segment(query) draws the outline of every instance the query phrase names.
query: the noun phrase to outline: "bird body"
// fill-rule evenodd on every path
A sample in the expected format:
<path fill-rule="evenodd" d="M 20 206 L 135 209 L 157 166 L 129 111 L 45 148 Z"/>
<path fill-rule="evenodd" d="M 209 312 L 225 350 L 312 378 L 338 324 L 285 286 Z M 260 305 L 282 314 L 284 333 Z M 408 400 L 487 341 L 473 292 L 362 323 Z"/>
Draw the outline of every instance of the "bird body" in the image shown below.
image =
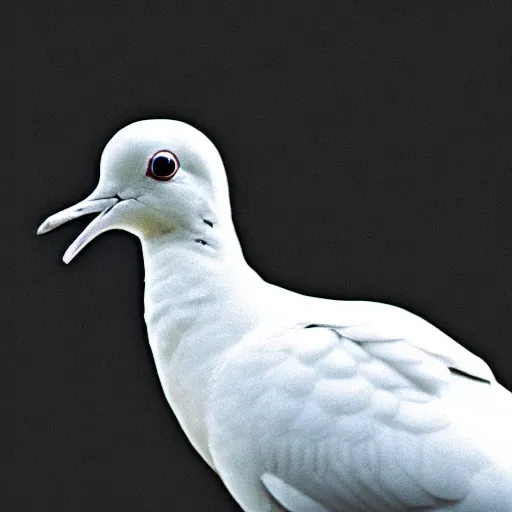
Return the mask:
<path fill-rule="evenodd" d="M 504 512 L 512 510 L 512 455 L 509 442 L 512 423 L 512 395 L 496 381 L 488 365 L 426 321 L 402 309 L 374 302 L 329 300 L 309 297 L 266 283 L 246 263 L 231 220 L 228 189 L 222 161 L 211 141 L 195 129 L 178 121 L 156 120 L 135 122 L 114 135 L 102 155 L 99 187 L 84 201 L 49 218 L 37 232 L 44 233 L 84 213 L 101 212 L 64 254 L 68 263 L 92 238 L 109 229 L 124 229 L 141 238 L 145 269 L 145 320 L 157 371 L 166 397 L 192 445 L 221 478 L 237 502 L 246 512 L 307 512 L 338 511 L 351 512 L 427 510 Z"/>

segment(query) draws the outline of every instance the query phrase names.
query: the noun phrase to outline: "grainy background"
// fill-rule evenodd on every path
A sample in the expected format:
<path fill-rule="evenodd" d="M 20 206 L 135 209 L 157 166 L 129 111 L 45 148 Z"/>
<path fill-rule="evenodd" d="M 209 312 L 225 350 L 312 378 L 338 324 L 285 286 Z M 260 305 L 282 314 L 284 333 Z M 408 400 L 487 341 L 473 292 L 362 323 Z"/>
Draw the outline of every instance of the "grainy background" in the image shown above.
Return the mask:
<path fill-rule="evenodd" d="M 238 510 L 218 479 L 188 444 L 162 394 L 147 343 L 142 314 L 143 268 L 138 240 L 125 233 L 113 232 L 98 238 L 66 268 L 59 257 L 90 220 L 85 217 L 39 239 L 35 228 L 50 214 L 84 198 L 97 183 L 99 158 L 104 144 L 118 129 L 136 119 L 163 117 L 185 120 L 207 133 L 223 154 L 231 187 L 234 220 L 248 261 L 265 279 L 303 293 L 333 298 L 377 300 L 403 306 L 427 319 L 488 361 L 501 381 L 512 389 L 511 285 L 512 85 L 511 52 L 512 31 L 509 1 L 347 2 L 323 8 L 310 1 L 308 9 L 276 2 L 257 8 L 246 4 L 192 6 L 188 1 L 112 5 L 60 1 L 17 7 L 11 80 L 15 85 L 14 167 L 4 169 L 3 236 L 2 391 L 6 408 L 2 428 L 8 456 L 2 464 L 8 491 L 0 493 L 2 510 L 39 511 L 143 511 Z"/>

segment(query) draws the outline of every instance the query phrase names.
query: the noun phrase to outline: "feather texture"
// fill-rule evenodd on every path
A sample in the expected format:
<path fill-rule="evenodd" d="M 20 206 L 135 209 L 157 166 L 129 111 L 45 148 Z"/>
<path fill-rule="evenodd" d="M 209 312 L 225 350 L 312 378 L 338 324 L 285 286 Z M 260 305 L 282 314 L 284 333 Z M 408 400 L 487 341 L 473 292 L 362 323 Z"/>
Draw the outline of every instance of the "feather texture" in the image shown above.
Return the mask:
<path fill-rule="evenodd" d="M 292 489 L 312 500 L 321 511 L 437 510 L 463 503 L 469 496 L 476 477 L 494 464 L 493 460 L 454 423 L 449 405 L 443 396 L 456 382 L 447 365 L 441 362 L 446 355 L 423 350 L 405 338 L 386 339 L 367 324 L 364 328 L 325 326 L 283 329 L 278 333 L 261 330 L 251 334 L 229 352 L 223 364 L 215 373 L 207 417 L 213 462 L 229 475 L 225 482 L 250 480 L 243 466 L 247 464 L 263 478 L 263 482 L 276 499 L 283 493 L 282 505 L 294 502 Z M 240 467 L 225 459 L 225 453 L 242 453 L 239 443 L 246 448 Z M 490 385 L 478 382 L 479 386 L 490 389 Z M 503 485 L 512 484 L 510 477 Z M 250 404 L 244 402 L 250 396 Z"/>

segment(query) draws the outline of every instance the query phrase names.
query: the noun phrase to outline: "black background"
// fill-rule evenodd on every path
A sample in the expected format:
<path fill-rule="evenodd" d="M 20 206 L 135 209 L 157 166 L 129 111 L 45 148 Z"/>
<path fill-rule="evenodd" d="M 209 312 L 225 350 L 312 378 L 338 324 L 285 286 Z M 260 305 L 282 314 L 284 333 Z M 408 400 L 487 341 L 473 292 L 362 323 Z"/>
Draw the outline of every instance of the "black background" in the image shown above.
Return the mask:
<path fill-rule="evenodd" d="M 8 492 L 0 494 L 4 510 L 163 511 L 238 510 L 220 481 L 191 448 L 163 397 L 149 350 L 142 317 L 143 269 L 138 240 L 125 233 L 111 232 L 95 241 L 67 268 L 59 258 L 91 218 L 79 219 L 42 238 L 34 233 L 45 217 L 85 197 L 96 186 L 101 149 L 116 130 L 137 119 L 163 117 L 187 121 L 207 133 L 222 153 L 230 180 L 234 220 L 249 263 L 267 280 L 303 293 L 333 298 L 368 299 L 397 304 L 424 317 L 489 362 L 501 382 L 512 389 L 510 304 L 512 121 L 511 18 L 508 2 L 348 2 L 323 8 L 310 1 L 308 8 L 278 2 L 259 7 L 242 4 L 192 6 L 188 1 L 105 5 L 59 1 L 18 7 L 16 20 L 14 70 L 15 96 L 14 168 L 4 169 L 3 256 L 3 394 L 7 408 L 2 421 L 8 457 L 3 465 Z"/>

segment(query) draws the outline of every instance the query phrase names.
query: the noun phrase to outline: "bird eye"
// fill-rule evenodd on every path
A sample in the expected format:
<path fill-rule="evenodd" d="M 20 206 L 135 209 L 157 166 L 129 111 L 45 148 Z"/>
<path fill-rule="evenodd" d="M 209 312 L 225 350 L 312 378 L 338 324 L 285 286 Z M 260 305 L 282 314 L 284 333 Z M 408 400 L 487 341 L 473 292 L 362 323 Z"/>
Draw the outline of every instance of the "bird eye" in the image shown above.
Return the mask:
<path fill-rule="evenodd" d="M 149 160 L 146 175 L 154 179 L 162 181 L 169 180 L 174 176 L 179 168 L 179 162 L 176 156 L 171 151 L 163 150 L 154 154 Z"/>

